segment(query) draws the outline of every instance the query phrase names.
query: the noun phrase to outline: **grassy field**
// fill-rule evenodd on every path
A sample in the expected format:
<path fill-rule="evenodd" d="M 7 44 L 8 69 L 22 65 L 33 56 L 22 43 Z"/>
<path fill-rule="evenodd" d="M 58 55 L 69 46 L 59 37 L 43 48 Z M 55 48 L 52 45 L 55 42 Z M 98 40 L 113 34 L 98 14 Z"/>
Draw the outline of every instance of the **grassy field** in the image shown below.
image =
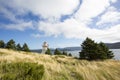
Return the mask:
<path fill-rule="evenodd" d="M 27 78 L 24 80 L 120 80 L 120 61 L 111 60 L 101 61 L 93 61 L 79 60 L 72 57 L 65 56 L 61 55 L 58 56 L 52 55 L 53 56 L 49 55 L 33 53 L 24 52 L 20 51 L 16 51 L 4 49 L 0 49 L 0 80 L 7 80 L 3 78 L 6 74 L 3 70 L 2 66 L 10 64 L 15 64 L 15 65 L 20 63 L 21 64 L 27 63 L 31 64 L 26 67 L 22 66 L 18 66 L 20 68 L 13 68 L 19 70 L 15 70 L 18 72 L 24 68 L 29 68 L 31 69 L 27 71 L 29 72 L 31 70 L 36 70 L 32 72 L 36 74 L 35 76 L 34 74 L 35 78 L 38 72 L 39 76 L 41 76 L 40 79 L 33 79 L 31 78 L 27 79 Z M 7 68 L 11 70 L 11 68 L 16 67 L 16 66 L 12 66 Z M 38 66 L 42 66 L 44 67 L 37 68 L 35 67 Z M 41 70 L 42 68 L 42 73 L 38 70 Z M 11 78 L 12 79 L 7 79 L 9 80 L 15 80 Z M 33 64 L 36 64 L 36 66 L 33 66 Z M 29 73 L 29 75 L 31 74 L 33 73 Z M 32 65 L 33 67 L 30 66 Z M 39 78 L 38 75 L 37 77 Z M 23 79 L 18 79 L 21 80 Z M 25 73 L 24 71 L 23 73 Z M 9 76 L 7 77 L 9 78 Z M 36 68 L 33 68 L 34 67 Z M 15 75 L 14 76 L 15 78 Z"/>

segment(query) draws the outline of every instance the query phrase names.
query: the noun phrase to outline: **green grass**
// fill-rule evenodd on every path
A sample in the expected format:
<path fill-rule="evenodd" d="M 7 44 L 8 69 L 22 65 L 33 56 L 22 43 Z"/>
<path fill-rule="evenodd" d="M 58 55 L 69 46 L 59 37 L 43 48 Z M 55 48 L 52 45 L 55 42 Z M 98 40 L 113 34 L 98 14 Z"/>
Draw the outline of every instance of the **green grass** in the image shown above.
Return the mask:
<path fill-rule="evenodd" d="M 41 80 L 44 73 L 44 66 L 43 65 L 39 65 L 36 63 L 26 63 L 22 62 L 12 63 L 0 62 L 0 71 L 1 77 L 0 75 L 0 80 Z"/>

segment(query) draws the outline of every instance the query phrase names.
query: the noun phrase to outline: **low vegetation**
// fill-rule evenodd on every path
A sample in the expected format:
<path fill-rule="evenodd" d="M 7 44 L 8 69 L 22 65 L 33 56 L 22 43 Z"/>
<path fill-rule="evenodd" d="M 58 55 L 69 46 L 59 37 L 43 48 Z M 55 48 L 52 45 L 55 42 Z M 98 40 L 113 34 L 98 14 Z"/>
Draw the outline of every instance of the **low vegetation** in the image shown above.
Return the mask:
<path fill-rule="evenodd" d="M 44 69 L 43 65 L 39 65 L 35 63 L 25 62 L 20 62 L 12 63 L 4 62 L 0 62 L 0 79 L 3 80 L 41 80 L 44 73 Z"/>
<path fill-rule="evenodd" d="M 120 61 L 113 60 L 107 59 L 109 60 L 99 61 L 92 61 L 82 60 L 76 59 L 72 57 L 63 55 L 51 55 L 32 53 L 30 52 L 16 51 L 4 49 L 0 49 L 0 53 L 3 55 L 0 55 L 0 80 L 120 80 Z"/>

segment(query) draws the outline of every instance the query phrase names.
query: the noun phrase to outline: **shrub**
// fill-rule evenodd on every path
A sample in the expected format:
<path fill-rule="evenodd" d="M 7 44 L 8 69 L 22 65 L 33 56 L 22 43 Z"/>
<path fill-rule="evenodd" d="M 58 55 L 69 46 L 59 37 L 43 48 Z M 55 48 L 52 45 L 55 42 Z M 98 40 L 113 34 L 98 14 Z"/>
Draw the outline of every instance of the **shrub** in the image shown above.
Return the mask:
<path fill-rule="evenodd" d="M 0 79 L 3 80 L 41 80 L 44 73 L 44 66 L 43 65 L 39 65 L 36 63 L 27 63 L 19 62 L 17 63 L 0 63 L 0 74 L 2 74 L 2 76 L 0 76 Z"/>

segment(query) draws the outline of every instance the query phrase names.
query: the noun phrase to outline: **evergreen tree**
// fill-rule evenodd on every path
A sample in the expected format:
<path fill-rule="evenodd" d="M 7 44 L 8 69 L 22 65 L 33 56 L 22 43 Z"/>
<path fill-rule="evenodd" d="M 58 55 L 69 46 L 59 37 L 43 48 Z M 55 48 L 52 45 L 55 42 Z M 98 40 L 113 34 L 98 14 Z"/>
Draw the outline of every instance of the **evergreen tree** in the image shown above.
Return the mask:
<path fill-rule="evenodd" d="M 81 47 L 82 45 L 82 51 L 80 53 L 80 57 L 81 59 L 85 59 L 92 60 L 96 58 L 98 52 L 97 49 L 97 45 L 94 41 L 89 38 L 85 38 L 87 39 L 82 43 Z"/>
<path fill-rule="evenodd" d="M 92 40 L 89 38 L 85 38 L 87 39 L 83 42 L 81 46 L 82 46 L 82 49 L 80 53 L 80 58 L 83 59 L 91 60 L 104 59 L 109 59 L 114 57 L 113 53 L 110 51 L 109 50 L 107 46 L 103 43 L 102 42 L 98 44 L 99 43 L 96 43 Z"/>
<path fill-rule="evenodd" d="M 0 40 L 0 48 L 5 48 L 5 44 L 3 40 Z"/>
<path fill-rule="evenodd" d="M 67 56 L 67 52 L 63 51 L 63 53 L 62 54 Z"/>
<path fill-rule="evenodd" d="M 69 52 L 68 56 L 72 56 L 71 52 L 70 54 Z"/>
<path fill-rule="evenodd" d="M 57 49 L 55 49 L 54 54 L 55 55 L 61 55 L 61 52 Z"/>
<path fill-rule="evenodd" d="M 22 49 L 23 51 L 30 52 L 28 45 L 25 43 L 24 42 Z"/>
<path fill-rule="evenodd" d="M 102 58 L 105 59 L 110 59 L 114 57 L 114 55 L 112 51 L 109 51 L 109 49 L 104 43 L 100 42 L 99 45 L 99 46 L 101 50 L 100 50 L 102 54 L 101 55 Z"/>
<path fill-rule="evenodd" d="M 45 53 L 45 54 L 52 55 L 51 50 L 48 48 L 46 52 Z"/>
<path fill-rule="evenodd" d="M 16 46 L 16 50 L 21 51 L 22 49 L 21 45 L 18 43 Z"/>
<path fill-rule="evenodd" d="M 16 48 L 15 43 L 16 42 L 12 39 L 8 41 L 6 45 L 6 48 L 10 49 L 14 49 L 15 51 Z"/>

